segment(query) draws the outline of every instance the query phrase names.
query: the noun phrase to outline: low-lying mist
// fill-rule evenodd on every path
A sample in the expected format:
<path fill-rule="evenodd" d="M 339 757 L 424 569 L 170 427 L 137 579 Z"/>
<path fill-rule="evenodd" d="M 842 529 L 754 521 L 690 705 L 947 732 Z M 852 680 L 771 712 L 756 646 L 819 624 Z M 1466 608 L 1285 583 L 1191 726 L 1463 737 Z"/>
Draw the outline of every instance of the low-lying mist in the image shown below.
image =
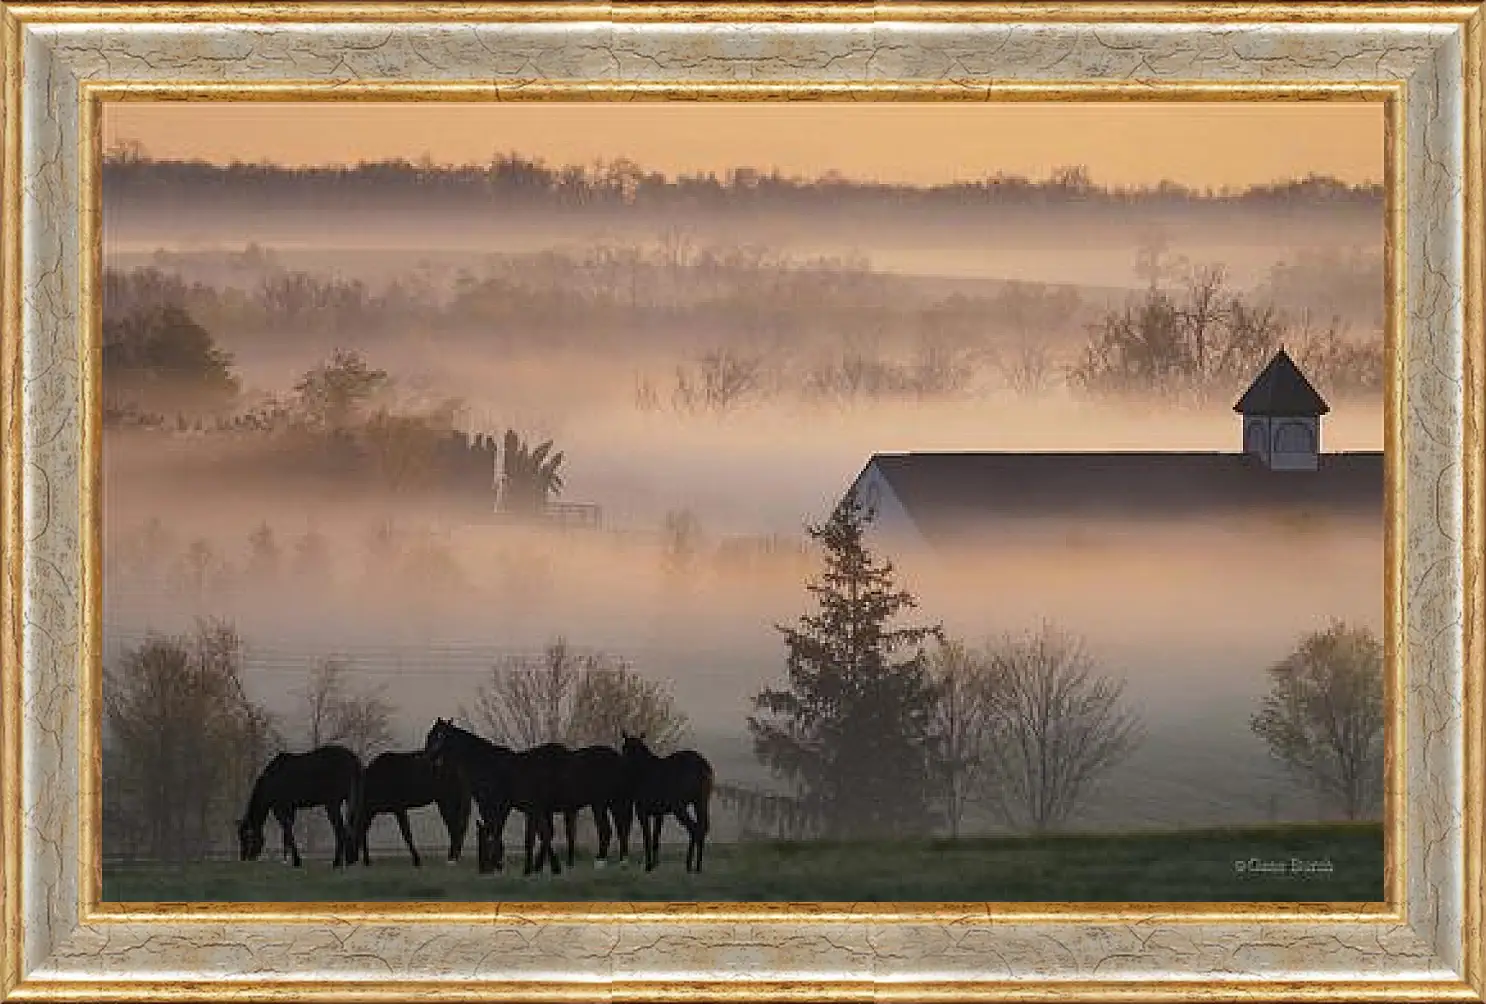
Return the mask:
<path fill-rule="evenodd" d="M 302 688 L 319 659 L 346 656 L 353 680 L 383 691 L 401 744 L 419 744 L 431 718 L 461 713 L 503 656 L 537 653 L 559 636 L 580 650 L 601 651 L 668 685 L 724 783 L 769 783 L 749 752 L 745 721 L 758 691 L 784 681 L 785 647 L 778 629 L 810 609 L 806 584 L 821 566 L 803 528 L 827 515 L 874 453 L 906 451 L 1239 451 L 1242 437 L 1231 394 L 1195 408 L 1152 397 L 1115 402 L 1073 393 L 1061 376 L 1090 335 L 1085 325 L 1146 281 L 1131 269 L 1135 232 L 996 233 L 993 250 L 926 244 L 922 234 L 877 235 L 872 273 L 702 260 L 678 280 L 664 262 L 612 267 L 584 298 L 564 291 L 571 262 L 500 258 L 554 247 L 551 231 L 458 241 L 454 223 L 424 233 L 399 224 L 387 249 L 341 252 L 330 242 L 232 252 L 160 252 L 157 230 L 111 232 L 111 267 L 158 266 L 197 288 L 194 317 L 230 355 L 243 402 L 292 399 L 296 382 L 335 345 L 357 349 L 391 377 L 400 408 L 457 400 L 458 428 L 499 438 L 506 429 L 563 453 L 561 503 L 597 506 L 599 525 L 535 530 L 496 517 L 493 466 L 488 491 L 444 496 L 331 476 L 289 431 L 191 425 L 168 414 L 155 427 L 109 426 L 104 439 L 105 660 L 155 632 L 187 631 L 196 617 L 226 618 L 243 636 L 248 695 L 282 717 L 289 742 L 304 742 Z M 919 603 L 915 616 L 973 644 L 1050 622 L 1084 637 L 1100 671 L 1122 680 L 1150 730 L 1141 752 L 1108 779 L 1082 819 L 1094 826 L 1173 825 L 1316 817 L 1303 786 L 1279 773 L 1248 728 L 1271 666 L 1333 617 L 1382 631 L 1383 553 L 1380 522 L 1193 518 L 1177 521 L 1008 522 L 979 544 L 945 553 L 895 545 L 888 554 Z M 1177 229 L 1167 254 L 1228 263 L 1236 287 L 1267 283 L 1265 295 L 1300 313 L 1353 303 L 1357 335 L 1375 347 L 1372 246 L 1350 222 L 1340 235 L 1277 229 L 1269 242 Z M 879 365 L 895 378 L 936 361 L 941 348 L 969 375 L 938 389 L 906 380 L 886 394 L 810 393 L 810 367 Z M 1380 450 L 1385 437 L 1377 393 L 1333 394 L 1321 437 L 1323 451 Z M 698 355 L 720 347 L 760 353 L 747 394 L 697 408 Z M 411 290 L 374 340 L 359 326 L 382 308 L 364 289 L 299 282 L 291 268 Z M 1019 320 L 1003 310 L 1006 277 L 1077 285 L 1078 290 L 1036 289 Z M 1040 377 L 1017 386 L 999 351 L 1035 341 Z M 1295 256 L 1310 238 L 1363 246 L 1363 255 Z M 795 242 L 792 254 L 855 254 L 849 244 Z M 680 547 L 666 522 L 684 512 L 698 531 Z M 274 275 L 287 283 L 254 303 L 252 290 Z M 336 310 L 314 306 L 326 291 L 346 298 Z M 204 245 L 226 230 L 203 224 Z M 873 321 L 897 326 L 874 341 Z M 462 287 L 469 310 L 449 312 Z"/>
<path fill-rule="evenodd" d="M 646 676 L 669 684 L 699 743 L 733 751 L 719 770 L 727 779 L 756 779 L 760 768 L 739 757 L 752 697 L 783 680 L 785 649 L 776 627 L 808 611 L 805 583 L 820 568 L 802 527 L 825 516 L 873 452 L 901 450 L 1230 450 L 1238 447 L 1238 420 L 1226 412 L 1177 414 L 1042 398 L 847 408 L 756 408 L 725 416 L 686 417 L 610 405 L 575 376 L 566 386 L 572 407 L 540 428 L 566 451 L 569 479 L 563 500 L 601 505 L 603 528 L 536 531 L 427 503 L 233 478 L 230 448 L 209 438 L 110 433 L 105 450 L 106 655 L 111 658 L 150 631 L 184 631 L 196 615 L 228 618 L 244 636 L 250 695 L 294 724 L 305 679 L 318 659 L 339 653 L 395 706 L 400 739 L 417 743 L 433 716 L 459 713 L 503 655 L 536 653 L 555 638 L 623 658 Z M 1337 618 L 1382 629 L 1382 526 L 1364 522 L 1303 522 L 1258 518 L 1245 522 L 1012 524 L 972 552 L 893 551 L 902 583 L 920 599 L 918 615 L 973 643 L 1051 622 L 1085 636 L 1101 670 L 1128 681 L 1127 697 L 1150 721 L 1155 742 L 1222 746 L 1265 779 L 1263 747 L 1245 731 L 1265 684 L 1265 668 L 1285 656 L 1302 634 Z M 1379 409 L 1356 407 L 1326 420 L 1329 449 L 1379 447 Z M 692 512 L 702 533 L 684 562 L 670 560 L 662 527 L 667 512 Z M 250 537 L 267 525 L 277 561 L 256 566 Z M 303 559 L 305 537 L 318 537 L 320 549 Z M 1158 768 L 1208 760 L 1181 755 Z M 1141 819 L 1178 809 L 1143 806 Z"/>

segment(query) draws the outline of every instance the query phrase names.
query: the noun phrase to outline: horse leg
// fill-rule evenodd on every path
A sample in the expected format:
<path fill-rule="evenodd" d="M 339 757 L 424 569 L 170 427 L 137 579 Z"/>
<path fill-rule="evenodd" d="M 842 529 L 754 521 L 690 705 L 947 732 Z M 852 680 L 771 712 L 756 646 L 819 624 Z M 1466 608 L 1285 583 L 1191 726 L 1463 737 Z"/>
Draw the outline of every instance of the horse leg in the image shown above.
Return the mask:
<path fill-rule="evenodd" d="M 601 868 L 606 865 L 613 833 L 610 818 L 611 807 L 604 803 L 598 803 L 593 806 L 593 814 L 599 842 L 598 856 L 595 861 L 595 868 Z"/>
<path fill-rule="evenodd" d="M 646 817 L 650 823 L 646 832 L 645 862 L 647 871 L 657 867 L 659 862 L 659 839 L 664 816 L 647 812 Z"/>
<path fill-rule="evenodd" d="M 619 861 L 628 862 L 629 843 L 635 812 L 633 802 L 628 800 L 623 800 L 614 806 L 613 812 L 615 819 L 615 825 L 619 839 Z"/>
<path fill-rule="evenodd" d="M 504 858 L 504 849 L 503 834 L 511 809 L 510 804 L 502 804 L 494 814 L 492 822 L 493 852 L 495 867 L 497 871 L 503 870 Z"/>
<path fill-rule="evenodd" d="M 363 867 L 371 865 L 369 850 L 368 836 L 371 822 L 374 816 L 361 806 L 356 813 L 353 829 Z"/>
<path fill-rule="evenodd" d="M 696 871 L 701 872 L 702 860 L 706 840 L 710 830 L 710 811 L 707 799 L 705 798 L 695 804 L 695 815 L 698 832 L 697 844 Z"/>
<path fill-rule="evenodd" d="M 530 875 L 533 871 L 533 849 L 537 834 L 534 814 L 529 812 L 526 816 L 525 831 L 525 848 L 524 875 Z M 540 867 L 539 861 L 536 868 Z"/>
<path fill-rule="evenodd" d="M 283 842 L 288 851 L 293 867 L 302 867 L 302 860 L 293 835 L 294 809 L 281 814 L 276 812 L 281 827 Z"/>
<path fill-rule="evenodd" d="M 394 813 L 403 837 L 410 853 L 413 865 L 417 867 L 421 867 L 421 860 L 413 840 L 407 815 L 405 809 L 396 809 Z"/>
<path fill-rule="evenodd" d="M 659 864 L 660 841 L 665 819 L 664 813 L 651 813 L 650 848 L 647 852 L 647 871 L 654 870 Z"/>
<path fill-rule="evenodd" d="M 696 847 L 698 826 L 684 805 L 678 805 L 674 813 L 676 817 L 688 834 L 688 845 L 686 853 L 685 869 L 688 873 L 692 871 L 694 851 Z"/>
<path fill-rule="evenodd" d="M 349 840 L 339 802 L 327 802 L 324 806 L 325 813 L 333 831 L 335 843 L 335 850 L 333 860 L 333 867 L 340 867 L 350 863 L 350 849 L 348 845 Z"/>
<path fill-rule="evenodd" d="M 439 808 L 450 837 L 449 852 L 447 862 L 453 864 L 459 860 L 467 829 L 470 813 L 470 806 L 467 800 L 456 797 L 440 800 Z"/>
<path fill-rule="evenodd" d="M 539 836 L 542 846 L 545 850 L 545 855 L 551 864 L 553 875 L 559 875 L 562 869 L 555 847 L 555 828 L 551 813 L 544 812 L 540 815 L 539 824 Z M 539 848 L 538 871 L 540 871 L 543 851 Z"/>
<path fill-rule="evenodd" d="M 355 825 L 359 805 L 355 796 L 348 796 L 345 800 L 343 809 L 337 808 L 342 817 L 342 830 L 345 835 L 346 851 L 344 862 L 348 866 L 355 863 L 358 859 L 360 846 L 359 834 Z"/>
<path fill-rule="evenodd" d="M 339 803 L 331 809 L 331 802 L 326 802 L 321 807 L 325 812 L 325 821 L 330 824 L 330 837 L 336 844 L 336 849 L 330 859 L 330 867 L 339 867 L 346 863 L 346 849 L 345 826 L 340 819 L 340 808 Z"/>
<path fill-rule="evenodd" d="M 575 832 L 578 812 L 575 808 L 563 811 L 567 850 L 567 859 L 568 867 L 572 868 L 575 863 Z"/>
<path fill-rule="evenodd" d="M 489 826 L 482 820 L 477 825 L 476 833 L 477 839 L 477 870 L 479 874 L 485 874 L 495 869 L 493 850 L 491 844 L 491 832 Z"/>

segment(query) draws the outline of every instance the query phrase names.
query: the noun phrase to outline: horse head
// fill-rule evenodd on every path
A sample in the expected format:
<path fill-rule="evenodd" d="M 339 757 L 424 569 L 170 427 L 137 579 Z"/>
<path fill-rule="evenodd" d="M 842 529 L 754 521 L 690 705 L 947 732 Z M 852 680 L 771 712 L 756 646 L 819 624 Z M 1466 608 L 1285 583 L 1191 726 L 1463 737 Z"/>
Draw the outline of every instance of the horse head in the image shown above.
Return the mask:
<path fill-rule="evenodd" d="M 240 850 L 240 861 L 254 861 L 258 859 L 264 847 L 264 838 L 261 826 L 255 827 L 246 818 L 237 820 L 237 833 Z"/>
<path fill-rule="evenodd" d="M 436 718 L 435 722 L 426 735 L 424 751 L 432 762 L 435 768 L 442 767 L 443 757 L 449 738 L 456 731 L 451 719 Z"/>

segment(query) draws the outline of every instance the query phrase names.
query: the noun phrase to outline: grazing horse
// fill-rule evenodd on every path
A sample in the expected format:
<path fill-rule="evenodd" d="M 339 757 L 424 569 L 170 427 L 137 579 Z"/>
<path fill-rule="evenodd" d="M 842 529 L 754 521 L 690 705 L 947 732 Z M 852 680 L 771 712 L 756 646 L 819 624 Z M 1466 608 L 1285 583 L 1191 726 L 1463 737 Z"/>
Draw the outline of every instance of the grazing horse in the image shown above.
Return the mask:
<path fill-rule="evenodd" d="M 364 867 L 371 864 L 367 836 L 372 820 L 381 813 L 390 813 L 395 817 L 415 867 L 422 864 L 411 833 L 406 810 L 436 804 L 450 837 L 447 862 L 453 864 L 459 860 L 470 815 L 471 793 L 463 774 L 451 762 L 438 769 L 423 751 L 382 753 L 371 761 L 364 773 L 361 800 L 352 827 Z"/>
<path fill-rule="evenodd" d="M 437 718 L 426 737 L 425 750 L 439 767 L 446 760 L 458 766 L 468 780 L 481 817 L 476 836 L 482 849 L 487 849 L 496 869 L 503 867 L 502 833 L 511 809 L 521 810 L 529 821 L 525 874 L 540 870 L 544 862 L 550 861 L 554 875 L 562 871 L 553 844 L 554 794 L 560 789 L 567 751 L 548 746 L 517 753 L 454 725 L 451 720 Z M 530 855 L 532 836 L 540 842 L 535 868 Z"/>
<path fill-rule="evenodd" d="M 244 817 L 238 820 L 237 829 L 241 861 L 258 860 L 264 846 L 263 826 L 270 812 L 280 824 L 284 845 L 295 867 L 301 866 L 302 861 L 292 833 L 297 809 L 322 806 L 335 833 L 334 867 L 356 862 L 356 841 L 342 813 L 342 805 L 353 819 L 361 797 L 362 767 L 355 754 L 343 746 L 327 745 L 302 754 L 280 753 L 271 760 L 255 782 Z"/>
<path fill-rule="evenodd" d="M 686 864 L 687 871 L 700 871 L 706 836 L 710 828 L 710 801 L 714 777 L 711 765 L 700 753 L 686 749 L 661 758 L 648 748 L 642 738 L 624 735 L 622 752 L 629 775 L 635 810 L 639 817 L 644 845 L 646 871 L 652 870 L 659 865 L 659 843 L 665 815 L 674 814 L 689 834 Z"/>

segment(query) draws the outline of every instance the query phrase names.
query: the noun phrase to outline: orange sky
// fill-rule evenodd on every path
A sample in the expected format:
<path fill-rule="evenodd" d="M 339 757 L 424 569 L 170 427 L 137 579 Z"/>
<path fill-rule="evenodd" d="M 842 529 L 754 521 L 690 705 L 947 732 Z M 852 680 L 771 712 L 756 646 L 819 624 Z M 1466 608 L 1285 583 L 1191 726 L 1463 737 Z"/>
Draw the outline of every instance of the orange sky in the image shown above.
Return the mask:
<path fill-rule="evenodd" d="M 1383 117 L 1379 103 L 981 103 L 572 103 L 514 102 L 481 104 L 132 102 L 107 105 L 104 118 L 105 144 L 138 139 L 154 157 L 320 165 L 427 155 L 442 163 L 485 163 L 494 152 L 515 151 L 561 165 L 627 157 L 668 174 L 749 165 L 814 177 L 832 168 L 852 177 L 917 184 L 977 178 L 1000 171 L 1040 178 L 1058 165 L 1085 164 L 1098 184 L 1149 184 L 1164 178 L 1197 187 L 1243 186 L 1320 172 L 1352 183 L 1382 179 Z"/>

